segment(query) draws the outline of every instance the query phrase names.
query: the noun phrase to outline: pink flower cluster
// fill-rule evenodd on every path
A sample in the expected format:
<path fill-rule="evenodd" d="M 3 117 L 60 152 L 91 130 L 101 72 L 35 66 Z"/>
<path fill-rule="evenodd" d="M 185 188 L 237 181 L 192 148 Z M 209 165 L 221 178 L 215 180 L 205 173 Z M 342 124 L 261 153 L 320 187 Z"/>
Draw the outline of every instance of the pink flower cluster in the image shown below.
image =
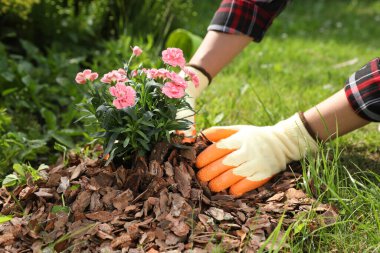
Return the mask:
<path fill-rule="evenodd" d="M 184 96 L 185 94 L 185 90 L 176 84 L 177 83 L 171 82 L 167 82 L 162 88 L 162 93 L 164 93 L 167 97 L 172 98 L 180 98 Z"/>
<path fill-rule="evenodd" d="M 181 49 L 175 48 L 167 48 L 166 50 L 162 51 L 162 59 L 164 62 L 165 63 L 174 67 L 178 66 L 182 68 L 185 66 L 186 61 L 183 55 L 183 53 Z"/>
<path fill-rule="evenodd" d="M 186 62 L 181 49 L 175 48 L 169 48 L 161 52 L 163 62 L 171 66 L 181 68 L 183 75 L 177 73 L 163 68 L 159 69 L 141 69 L 140 71 L 134 70 L 131 73 L 132 78 L 136 77 L 140 72 L 140 76 L 144 72 L 149 79 L 162 79 L 164 84 L 161 91 L 169 98 L 182 98 L 185 94 L 185 90 L 187 87 L 187 83 L 183 76 L 188 76 L 196 88 L 199 86 L 199 77 L 192 71 L 185 67 Z M 135 104 L 136 96 L 136 91 L 131 87 L 124 84 L 129 80 L 125 70 L 121 68 L 117 70 L 113 70 L 103 75 L 100 81 L 114 86 L 110 87 L 109 90 L 110 94 L 115 97 L 112 104 L 118 109 L 132 106 Z M 92 71 L 87 69 L 78 73 L 75 79 L 78 84 L 85 84 L 89 81 L 93 81 L 98 78 L 98 73 Z M 135 45 L 132 49 L 134 56 L 139 56 L 142 52 L 141 48 Z"/>
<path fill-rule="evenodd" d="M 126 82 L 128 79 L 126 75 L 126 73 L 124 69 L 120 68 L 117 70 L 113 70 L 104 75 L 101 79 L 101 82 L 105 83 L 112 84 L 119 82 Z"/>
<path fill-rule="evenodd" d="M 94 72 L 93 73 L 90 69 L 86 69 L 82 72 L 77 73 L 75 80 L 78 84 L 86 84 L 87 81 L 93 81 L 97 79 L 98 77 L 98 73 Z"/>
<path fill-rule="evenodd" d="M 121 82 L 117 82 L 115 86 L 110 87 L 109 90 L 110 94 L 116 98 L 117 99 L 113 100 L 113 105 L 118 109 L 122 109 L 126 107 L 130 107 L 134 105 L 135 103 L 136 96 L 136 92 L 132 87 L 128 86 Z"/>
<path fill-rule="evenodd" d="M 148 78 L 154 79 L 158 79 L 160 78 L 169 81 L 164 84 L 164 85 L 162 89 L 162 92 L 167 96 L 171 98 L 180 98 L 184 96 L 185 94 L 185 89 L 187 88 L 187 84 L 184 78 L 183 78 L 175 72 L 171 72 L 165 69 L 149 69 L 145 71 L 147 75 Z"/>
<path fill-rule="evenodd" d="M 163 87 L 162 88 L 162 92 L 167 96 L 170 98 L 180 98 L 184 96 L 185 94 L 185 89 L 187 88 L 187 84 L 185 80 L 175 72 L 172 72 L 168 73 L 167 77 L 170 81 L 165 83 Z"/>
<path fill-rule="evenodd" d="M 167 78 L 172 81 L 164 84 L 162 91 L 165 95 L 171 98 L 182 98 L 185 94 L 185 89 L 187 88 L 187 84 L 184 79 L 180 76 L 173 72 L 169 72 L 163 68 L 159 70 L 152 70 L 147 72 L 148 78 L 163 78 L 163 79 Z M 184 57 L 181 49 L 175 48 L 168 48 L 162 52 L 162 60 L 167 64 L 174 67 L 179 66 L 182 70 L 190 79 L 193 83 L 195 87 L 199 87 L 199 78 L 194 72 L 187 68 L 185 68 L 186 61 Z"/>

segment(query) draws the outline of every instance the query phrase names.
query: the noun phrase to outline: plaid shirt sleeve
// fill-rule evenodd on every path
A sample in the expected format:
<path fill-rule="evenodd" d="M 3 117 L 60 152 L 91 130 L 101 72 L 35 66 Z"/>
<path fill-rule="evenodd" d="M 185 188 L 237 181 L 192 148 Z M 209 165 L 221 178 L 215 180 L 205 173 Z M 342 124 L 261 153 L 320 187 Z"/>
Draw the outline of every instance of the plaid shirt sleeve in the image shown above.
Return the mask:
<path fill-rule="evenodd" d="M 345 89 L 346 96 L 351 106 L 358 115 L 367 120 L 376 122 L 380 122 L 380 58 L 376 58 L 364 66 L 359 70 L 350 76 L 346 82 Z"/>
<path fill-rule="evenodd" d="M 280 14 L 290 0 L 223 0 L 215 14 L 208 28 L 208 31 L 215 31 L 236 34 L 244 34 L 253 38 L 253 41 L 257 42 L 261 41 L 266 31 L 270 26 L 274 18 Z"/>

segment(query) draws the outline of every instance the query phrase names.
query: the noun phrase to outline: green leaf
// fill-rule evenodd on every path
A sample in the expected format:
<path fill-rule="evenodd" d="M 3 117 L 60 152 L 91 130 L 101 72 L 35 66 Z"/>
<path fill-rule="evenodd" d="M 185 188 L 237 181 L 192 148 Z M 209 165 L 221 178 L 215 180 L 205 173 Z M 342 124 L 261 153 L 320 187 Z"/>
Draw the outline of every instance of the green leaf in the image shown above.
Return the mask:
<path fill-rule="evenodd" d="M 301 223 L 297 225 L 294 229 L 294 235 L 298 234 L 305 226 L 305 223 Z"/>
<path fill-rule="evenodd" d="M 54 149 L 58 151 L 66 153 L 67 149 L 67 147 L 56 142 L 54 144 Z"/>
<path fill-rule="evenodd" d="M 130 137 L 126 137 L 123 143 L 123 146 L 124 148 L 128 146 L 130 139 Z"/>
<path fill-rule="evenodd" d="M 12 72 L 5 72 L 0 75 L 6 80 L 6 81 L 11 82 L 14 80 L 15 76 Z"/>
<path fill-rule="evenodd" d="M 49 168 L 49 166 L 45 164 L 40 164 L 40 165 L 37 170 L 40 171 L 44 170 Z"/>
<path fill-rule="evenodd" d="M 153 123 L 147 121 L 141 120 L 141 122 L 140 123 L 147 126 L 154 127 L 155 127 Z"/>
<path fill-rule="evenodd" d="M 47 126 L 49 130 L 53 130 L 57 129 L 57 119 L 54 113 L 51 111 L 45 108 L 42 108 L 40 111 L 41 114 L 44 119 Z"/>
<path fill-rule="evenodd" d="M 0 215 L 0 224 L 4 223 L 12 219 L 14 217 L 11 215 L 5 215 L 7 216 L 3 215 Z"/>
<path fill-rule="evenodd" d="M 133 107 L 127 107 L 129 108 L 124 108 L 123 111 L 125 111 L 127 114 L 128 115 L 130 116 L 132 120 L 136 121 L 137 120 L 137 116 L 135 110 L 135 108 Z"/>
<path fill-rule="evenodd" d="M 149 142 L 150 140 L 141 130 L 137 130 L 136 132 L 147 141 Z"/>
<path fill-rule="evenodd" d="M 6 176 L 3 181 L 2 184 L 5 187 L 9 187 L 17 185 L 19 182 L 19 177 L 17 175 L 13 174 L 10 174 Z"/>
<path fill-rule="evenodd" d="M 13 170 L 19 175 L 22 177 L 25 177 L 25 167 L 23 165 L 19 164 L 14 164 L 13 166 Z"/>
<path fill-rule="evenodd" d="M 70 208 L 67 206 L 56 205 L 52 207 L 51 211 L 52 213 L 56 213 L 63 212 L 68 213 L 70 212 Z"/>
<path fill-rule="evenodd" d="M 144 141 L 140 139 L 142 141 L 138 142 L 143 146 L 145 150 L 149 151 L 150 149 L 146 142 L 144 142 Z"/>
<path fill-rule="evenodd" d="M 80 185 L 72 185 L 72 187 L 71 185 L 69 189 L 73 191 L 79 189 L 80 187 Z"/>
<path fill-rule="evenodd" d="M 8 88 L 10 89 L 6 89 L 1 92 L 2 97 L 3 96 L 6 96 L 17 91 L 19 89 L 17 88 Z"/>
<path fill-rule="evenodd" d="M 71 138 L 70 137 L 63 134 L 58 131 L 53 131 L 48 133 L 57 141 L 61 143 L 65 146 L 71 148 L 73 148 L 75 146 Z"/>
<path fill-rule="evenodd" d="M 114 128 L 108 131 L 111 132 L 116 132 L 121 133 L 119 132 L 124 132 L 125 128 L 123 127 L 117 127 L 119 128 Z"/>
<path fill-rule="evenodd" d="M 30 42 L 21 39 L 20 42 L 23 48 L 24 48 L 28 55 L 32 57 L 38 54 L 39 53 L 39 49 L 34 45 Z"/>
<path fill-rule="evenodd" d="M 112 150 L 110 154 L 110 156 L 107 161 L 105 165 L 108 166 L 106 165 L 110 165 L 109 164 L 113 159 L 115 155 L 115 153 L 117 149 L 118 148 L 116 148 Z"/>
<path fill-rule="evenodd" d="M 107 146 L 105 150 L 104 149 L 104 154 L 109 154 L 109 153 L 113 147 L 116 139 L 117 139 L 118 135 L 120 134 L 118 133 L 113 133 L 108 140 Z"/>

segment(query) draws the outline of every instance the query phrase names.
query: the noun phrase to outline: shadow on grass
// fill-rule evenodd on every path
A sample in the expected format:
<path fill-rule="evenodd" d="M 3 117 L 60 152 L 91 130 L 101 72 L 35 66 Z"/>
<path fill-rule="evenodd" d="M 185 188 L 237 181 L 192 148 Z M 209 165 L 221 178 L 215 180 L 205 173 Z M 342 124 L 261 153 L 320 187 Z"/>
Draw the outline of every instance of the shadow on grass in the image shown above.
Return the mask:
<path fill-rule="evenodd" d="M 379 175 L 380 175 L 380 151 L 376 152 L 369 152 L 366 147 L 352 147 L 345 152 L 341 154 L 340 158 L 341 164 L 347 168 L 351 173 L 362 172 L 366 172 L 371 171 Z"/>

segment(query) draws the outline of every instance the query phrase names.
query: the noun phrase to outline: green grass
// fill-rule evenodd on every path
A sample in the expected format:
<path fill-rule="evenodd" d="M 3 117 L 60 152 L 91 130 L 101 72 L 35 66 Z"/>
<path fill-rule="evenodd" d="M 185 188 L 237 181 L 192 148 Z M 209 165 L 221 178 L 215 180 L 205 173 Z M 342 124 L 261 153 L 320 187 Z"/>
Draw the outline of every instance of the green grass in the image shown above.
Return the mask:
<path fill-rule="evenodd" d="M 355 71 L 372 59 L 380 55 L 379 39 L 380 35 L 380 2 L 367 0 L 355 1 L 342 0 L 308 1 L 293 1 L 276 20 L 261 43 L 253 43 L 214 79 L 213 83 L 199 100 L 200 113 L 197 119 L 198 127 L 205 128 L 214 125 L 224 125 L 243 124 L 266 125 L 275 123 L 290 116 L 300 110 L 304 111 L 331 95 L 343 87 L 346 79 Z M 319 200 L 336 205 L 340 211 L 339 221 L 335 224 L 311 231 L 308 218 L 300 218 L 291 230 L 287 239 L 291 252 L 380 252 L 380 134 L 377 130 L 377 124 L 372 123 L 323 147 L 318 157 L 311 160 L 310 164 L 304 166 L 304 180 L 313 179 L 317 187 L 325 185 L 327 190 L 321 190 Z M 199 14 L 195 23 L 189 25 L 193 32 L 200 34 L 199 29 L 205 29 L 210 21 L 217 4 L 211 2 L 200 6 Z M 357 59 L 356 63 L 338 69 L 332 66 L 353 59 Z M 307 183 L 300 186 L 308 190 Z"/>

